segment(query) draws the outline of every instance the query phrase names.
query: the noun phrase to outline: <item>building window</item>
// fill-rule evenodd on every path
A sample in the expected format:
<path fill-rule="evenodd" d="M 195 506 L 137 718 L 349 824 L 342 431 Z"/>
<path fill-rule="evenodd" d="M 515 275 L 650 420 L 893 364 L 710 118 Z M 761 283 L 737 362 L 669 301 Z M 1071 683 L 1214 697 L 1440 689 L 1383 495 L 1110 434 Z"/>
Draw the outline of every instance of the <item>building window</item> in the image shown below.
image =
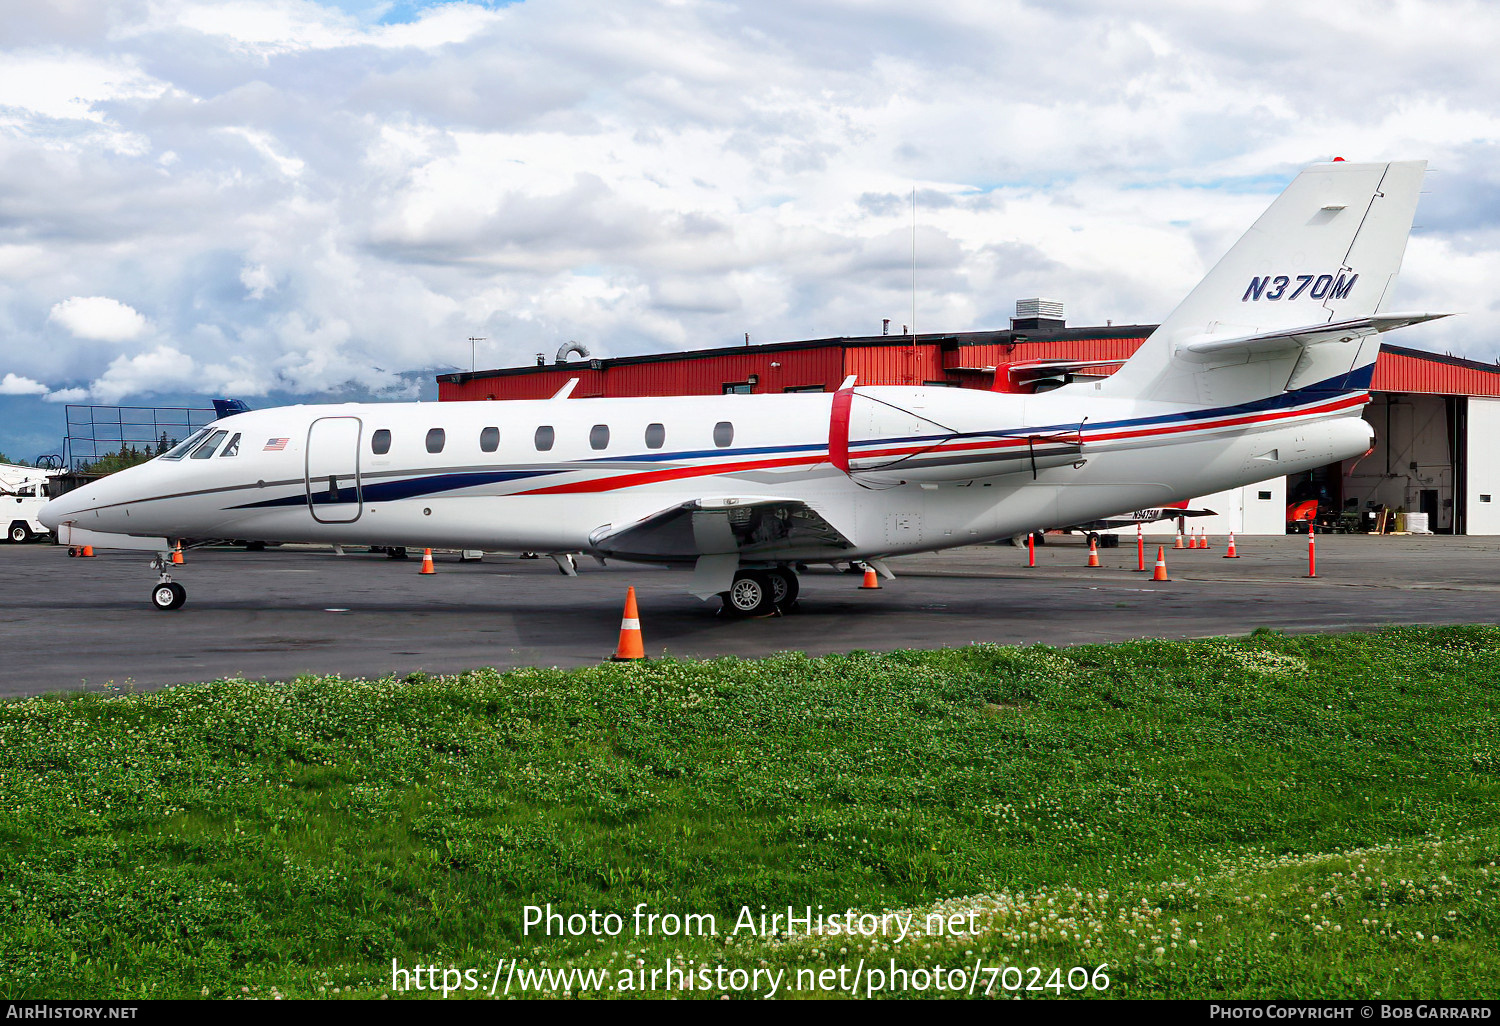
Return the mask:
<path fill-rule="evenodd" d="M 482 451 L 492 453 L 498 449 L 500 434 L 498 427 L 490 426 L 482 429 L 480 436 L 480 447 Z"/>
<path fill-rule="evenodd" d="M 1263 490 L 1258 492 L 1258 499 L 1263 500 L 1268 500 L 1272 499 L 1272 492 Z"/>
<path fill-rule="evenodd" d="M 372 453 L 379 455 L 383 455 L 389 452 L 391 444 L 391 432 L 387 429 L 378 429 L 371 435 L 371 445 Z"/>
<path fill-rule="evenodd" d="M 652 423 L 645 428 L 645 445 L 650 449 L 659 449 L 663 447 L 665 440 L 665 429 L 662 423 Z"/>
<path fill-rule="evenodd" d="M 555 439 L 555 432 L 553 426 L 541 426 L 536 429 L 535 436 L 535 448 L 539 451 L 548 451 L 552 449 Z"/>
<path fill-rule="evenodd" d="M 722 448 L 728 447 L 733 443 L 734 429 L 731 422 L 718 422 L 713 429 L 713 439 L 715 446 Z"/>
<path fill-rule="evenodd" d="M 748 382 L 738 382 L 734 383 L 724 383 L 722 386 L 722 394 L 728 395 L 733 394 L 751 394 L 753 390 L 752 384 Z"/>
<path fill-rule="evenodd" d="M 825 391 L 825 387 L 821 384 L 811 385 L 789 386 L 783 388 L 783 393 L 821 393 Z"/>
<path fill-rule="evenodd" d="M 602 450 L 608 448 L 610 436 L 610 430 L 608 426 L 603 424 L 597 424 L 591 428 L 589 436 L 589 444 L 593 450 Z"/>
<path fill-rule="evenodd" d="M 426 450 L 430 453 L 441 453 L 445 445 L 445 433 L 444 429 L 438 428 L 433 428 L 428 431 L 426 435 Z"/>

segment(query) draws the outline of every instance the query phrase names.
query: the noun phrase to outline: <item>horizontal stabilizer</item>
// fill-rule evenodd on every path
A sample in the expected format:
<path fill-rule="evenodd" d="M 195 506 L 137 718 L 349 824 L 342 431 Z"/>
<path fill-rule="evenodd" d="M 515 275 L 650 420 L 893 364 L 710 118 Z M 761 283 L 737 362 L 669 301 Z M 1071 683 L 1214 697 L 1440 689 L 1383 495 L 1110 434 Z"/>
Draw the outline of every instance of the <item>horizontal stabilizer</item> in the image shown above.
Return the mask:
<path fill-rule="evenodd" d="M 1250 335 L 1227 337 L 1207 335 L 1186 340 L 1177 347 L 1178 356 L 1197 362 L 1206 362 L 1228 356 L 1242 354 L 1286 352 L 1322 342 L 1350 342 L 1362 337 L 1448 316 L 1448 313 L 1394 313 L 1380 314 L 1329 323 L 1282 329 Z"/>

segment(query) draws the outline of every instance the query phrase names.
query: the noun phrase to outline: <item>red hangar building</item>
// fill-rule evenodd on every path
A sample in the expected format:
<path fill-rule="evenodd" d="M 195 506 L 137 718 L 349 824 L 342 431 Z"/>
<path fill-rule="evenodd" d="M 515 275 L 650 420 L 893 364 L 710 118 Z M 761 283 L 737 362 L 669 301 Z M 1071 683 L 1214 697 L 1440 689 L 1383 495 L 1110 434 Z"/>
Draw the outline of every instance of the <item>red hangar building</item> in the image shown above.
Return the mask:
<path fill-rule="evenodd" d="M 565 360 L 583 348 L 569 342 L 550 365 L 539 355 L 535 365 L 438 375 L 439 401 L 546 399 L 577 378 L 572 398 L 834 391 L 850 373 L 862 384 L 1034 391 L 1055 387 L 1084 374 L 1049 375 L 1044 362 L 1124 361 L 1152 334 L 1154 324 L 1067 328 L 1059 302 L 1031 299 L 1019 302 L 1008 330 L 839 337 L 601 359 Z M 1193 521 L 1213 533 L 1279 534 L 1286 530 L 1287 506 L 1317 498 L 1321 520 L 1356 530 L 1356 515 L 1380 508 L 1426 514 L 1428 529 L 1435 533 L 1500 535 L 1500 371 L 1500 366 L 1384 343 L 1379 356 L 1364 417 L 1376 429 L 1376 448 L 1366 457 L 1195 499 L 1192 504 L 1214 510 L 1218 515 Z M 1115 364 L 1104 362 L 1083 373 L 1110 374 Z"/>

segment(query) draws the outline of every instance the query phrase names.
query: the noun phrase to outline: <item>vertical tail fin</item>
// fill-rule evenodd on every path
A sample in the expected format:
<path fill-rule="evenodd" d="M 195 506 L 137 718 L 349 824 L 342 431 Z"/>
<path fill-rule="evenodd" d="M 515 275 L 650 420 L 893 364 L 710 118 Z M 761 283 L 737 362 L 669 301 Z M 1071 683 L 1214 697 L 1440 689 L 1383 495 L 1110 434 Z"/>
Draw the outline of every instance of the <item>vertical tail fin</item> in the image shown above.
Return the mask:
<path fill-rule="evenodd" d="M 1131 358 L 1102 388 L 1109 393 L 1159 400 L 1220 405 L 1251 401 L 1324 380 L 1353 381 L 1376 360 L 1379 327 L 1356 330 L 1345 340 L 1318 339 L 1291 345 L 1214 346 L 1215 340 L 1245 340 L 1338 322 L 1360 321 L 1383 311 L 1401 264 L 1425 170 L 1425 161 L 1355 164 L 1338 161 L 1305 168 Z M 1199 353 L 1182 351 L 1195 344 Z"/>

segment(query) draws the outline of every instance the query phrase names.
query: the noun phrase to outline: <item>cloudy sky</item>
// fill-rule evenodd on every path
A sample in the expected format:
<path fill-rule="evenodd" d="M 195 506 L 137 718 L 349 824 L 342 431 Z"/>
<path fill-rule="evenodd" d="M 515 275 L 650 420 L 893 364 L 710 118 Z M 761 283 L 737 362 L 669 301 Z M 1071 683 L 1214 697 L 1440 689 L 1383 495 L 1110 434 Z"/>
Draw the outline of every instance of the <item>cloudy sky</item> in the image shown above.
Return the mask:
<path fill-rule="evenodd" d="M 1432 166 L 1395 307 L 1465 311 L 1467 316 L 1404 332 L 1399 342 L 1487 360 L 1500 356 L 1494 283 L 1500 276 L 1500 61 L 1500 5 L 1432 0 L 1281 2 L 1174 0 L 951 0 L 938 6 L 899 0 L 526 0 L 517 3 L 396 0 L 0 0 L 0 450 L 24 458 L 59 448 L 65 403 L 192 403 L 227 394 L 261 405 L 298 397 L 433 396 L 432 374 L 468 366 L 473 335 L 482 367 L 525 363 L 575 338 L 599 356 L 867 332 L 911 320 L 911 194 L 917 190 L 917 326 L 942 331 L 1004 327 L 1018 297 L 1061 298 L 1074 325 L 1160 320 L 1305 162 L 1424 157 Z"/>

